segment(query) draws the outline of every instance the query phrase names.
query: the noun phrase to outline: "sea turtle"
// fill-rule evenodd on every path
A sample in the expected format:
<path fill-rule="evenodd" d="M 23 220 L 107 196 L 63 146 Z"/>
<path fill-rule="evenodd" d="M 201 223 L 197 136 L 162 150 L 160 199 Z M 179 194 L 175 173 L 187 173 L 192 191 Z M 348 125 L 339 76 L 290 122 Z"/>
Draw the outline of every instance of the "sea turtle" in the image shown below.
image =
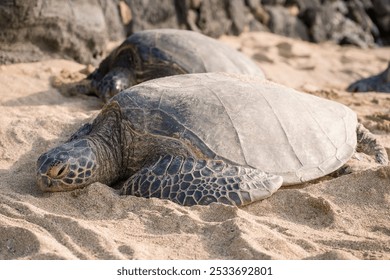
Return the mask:
<path fill-rule="evenodd" d="M 260 68 L 251 60 L 241 53 L 231 48 L 225 44 L 214 39 L 193 31 L 166 29 L 158 29 L 138 32 L 134 33 L 129 37 L 106 58 L 102 61 L 99 67 L 91 74 L 86 78 L 92 82 L 89 90 L 104 100 L 105 102 L 120 91 L 138 83 L 148 80 L 161 77 L 187 73 L 224 72 L 243 74 L 256 75 L 264 78 L 264 74 Z"/>
<path fill-rule="evenodd" d="M 353 83 L 347 88 L 348 91 L 353 92 L 364 92 L 373 91 L 390 93 L 390 61 L 386 70 L 385 70 L 381 73 L 377 75 L 371 76 L 373 77 L 364 78 Z"/>
<path fill-rule="evenodd" d="M 41 155 L 37 163 L 37 184 L 44 191 L 64 191 L 84 187 L 96 181 L 110 185 L 121 180 L 126 180 L 121 190 L 121 194 L 168 199 L 183 205 L 207 204 L 215 202 L 237 205 L 243 205 L 269 197 L 282 185 L 296 184 L 318 178 L 338 169 L 351 157 L 357 148 L 374 155 L 378 163 L 388 164 L 386 151 L 357 120 L 356 114 L 344 105 L 291 89 L 272 82 L 253 77 L 221 73 L 204 73 L 172 76 L 148 81 L 125 90 L 113 97 L 92 122 L 84 125 L 65 143 Z"/>

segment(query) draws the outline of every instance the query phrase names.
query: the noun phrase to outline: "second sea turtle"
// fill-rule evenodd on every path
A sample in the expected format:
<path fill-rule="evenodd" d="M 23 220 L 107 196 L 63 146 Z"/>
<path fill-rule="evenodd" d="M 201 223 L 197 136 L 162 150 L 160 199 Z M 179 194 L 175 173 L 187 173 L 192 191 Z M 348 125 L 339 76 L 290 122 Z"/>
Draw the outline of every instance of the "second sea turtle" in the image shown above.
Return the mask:
<path fill-rule="evenodd" d="M 264 78 L 264 74 L 257 64 L 238 51 L 217 40 L 193 31 L 166 29 L 157 29 L 137 32 L 133 34 L 129 37 L 106 58 L 102 61 L 100 65 L 87 79 L 91 81 L 92 92 L 101 98 L 105 102 L 120 91 L 136 84 L 149 80 L 161 77 L 189 73 L 222 72 L 253 75 Z"/>

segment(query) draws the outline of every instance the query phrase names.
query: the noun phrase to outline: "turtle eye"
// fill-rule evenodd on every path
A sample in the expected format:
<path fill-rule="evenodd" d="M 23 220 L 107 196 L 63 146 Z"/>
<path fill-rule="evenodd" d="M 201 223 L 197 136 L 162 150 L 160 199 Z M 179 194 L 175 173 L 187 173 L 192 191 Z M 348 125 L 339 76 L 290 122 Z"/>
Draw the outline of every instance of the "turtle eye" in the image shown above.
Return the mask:
<path fill-rule="evenodd" d="M 68 166 L 67 164 L 63 164 L 61 165 L 56 165 L 51 168 L 48 175 L 52 178 L 59 178 L 65 176 L 67 169 L 68 171 Z"/>

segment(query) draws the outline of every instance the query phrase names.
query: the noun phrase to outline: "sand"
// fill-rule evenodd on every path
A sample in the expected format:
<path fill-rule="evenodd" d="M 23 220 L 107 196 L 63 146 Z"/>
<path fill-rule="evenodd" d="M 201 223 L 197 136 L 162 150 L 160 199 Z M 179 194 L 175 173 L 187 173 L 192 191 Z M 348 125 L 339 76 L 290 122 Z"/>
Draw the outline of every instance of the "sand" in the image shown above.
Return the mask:
<path fill-rule="evenodd" d="M 0 66 L 0 259 L 390 259 L 390 168 L 378 166 L 370 157 L 358 154 L 348 163 L 352 173 L 340 176 L 327 176 L 316 181 L 281 189 L 268 199 L 240 208 L 216 204 L 208 206 L 183 207 L 168 201 L 117 195 L 115 190 L 96 182 L 82 190 L 60 193 L 42 193 L 35 184 L 35 163 L 40 154 L 64 141 L 80 126 L 95 116 L 102 104 L 94 97 L 65 97 L 50 85 L 50 80 L 62 71 L 75 72 L 86 66 L 63 60 L 52 60 L 34 63 Z M 351 94 L 344 91 L 348 84 L 359 78 L 377 73 L 384 70 L 390 57 L 390 48 L 364 50 L 352 47 L 341 47 L 330 44 L 316 45 L 265 33 L 247 33 L 237 37 L 223 37 L 221 40 L 239 49 L 256 60 L 271 80 L 320 96 L 344 103 L 356 111 L 360 121 L 376 135 L 390 153 L 390 95 L 374 93 Z"/>

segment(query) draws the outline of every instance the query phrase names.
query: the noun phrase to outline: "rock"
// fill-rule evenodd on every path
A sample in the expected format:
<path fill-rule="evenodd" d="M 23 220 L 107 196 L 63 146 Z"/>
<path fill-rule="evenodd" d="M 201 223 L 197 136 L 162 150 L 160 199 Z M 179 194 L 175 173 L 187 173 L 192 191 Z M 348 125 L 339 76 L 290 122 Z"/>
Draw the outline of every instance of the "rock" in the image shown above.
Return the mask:
<path fill-rule="evenodd" d="M 348 17 L 353 21 L 359 25 L 363 31 L 367 33 L 371 33 L 374 38 L 379 37 L 379 32 L 378 28 L 373 22 L 367 13 L 366 10 L 372 7 L 372 5 L 370 5 L 370 1 L 355 0 L 351 0 L 346 3 L 348 10 Z"/>
<path fill-rule="evenodd" d="M 380 44 L 390 44 L 390 0 L 162 0 L 158 1 L 146 0 L 87 0 L 83 1 L 43 0 L 24 1 L 20 0 L 1 0 L 0 5 L 0 64 L 33 61 L 56 57 L 69 58 L 85 64 L 97 64 L 105 54 L 105 48 L 108 42 L 123 40 L 125 35 L 130 35 L 135 32 L 147 29 L 162 28 L 190 29 L 212 37 L 218 37 L 225 34 L 238 35 L 245 31 L 269 31 L 282 35 L 315 42 L 333 41 L 339 44 L 351 44 L 365 48 Z"/>
<path fill-rule="evenodd" d="M 122 16 L 120 13 L 119 2 L 123 2 L 117 0 L 111 1 L 113 0 L 97 0 L 100 5 L 104 16 L 105 25 L 105 29 L 108 35 L 108 39 L 111 41 L 118 41 L 123 40 L 125 36 L 125 32 L 124 27 L 122 21 Z M 129 12 L 129 10 L 126 11 Z M 126 16 L 132 16 L 131 15 Z"/>
<path fill-rule="evenodd" d="M 282 5 L 286 4 L 286 0 L 261 0 L 261 4 L 264 5 L 274 5 L 272 6 Z"/>
<path fill-rule="evenodd" d="M 199 9 L 199 14 L 198 18 L 197 25 L 199 29 L 202 33 L 212 37 L 218 37 L 224 34 L 229 34 L 232 27 L 232 20 L 228 16 L 226 9 L 227 0 L 202 0 Z"/>
<path fill-rule="evenodd" d="M 267 24 L 269 21 L 269 16 L 268 14 L 258 0 L 246 0 L 246 4 L 249 8 L 254 18 L 259 22 L 263 24 Z"/>
<path fill-rule="evenodd" d="M 245 5 L 243 0 L 236 0 L 234 1 L 230 1 L 229 0 L 227 9 L 229 18 L 233 21 L 232 22 L 231 33 L 234 35 L 238 35 L 244 31 L 245 26 L 249 25 L 248 24 L 248 16 L 250 12 L 248 8 Z"/>
<path fill-rule="evenodd" d="M 377 26 L 379 30 L 380 35 L 379 38 L 380 44 L 385 44 L 389 45 L 390 43 L 390 1 L 388 0 L 372 0 L 372 13 L 371 17 Z"/>
<path fill-rule="evenodd" d="M 110 40 L 123 38 L 123 30 L 116 5 L 117 1 L 103 0 L 73 1 L 52 0 L 48 1 L 41 0 L 23 1 L 8 1 L 0 1 L 0 64 L 10 63 L 36 61 L 46 57 L 68 57 L 82 63 L 95 63 L 103 56 L 106 43 Z"/>
<path fill-rule="evenodd" d="M 178 12 L 176 6 L 176 2 L 182 2 L 175 0 L 161 0 L 157 2 L 150 0 L 125 0 L 125 2 L 130 8 L 132 15 L 132 19 L 127 29 L 127 34 L 129 35 L 136 32 L 149 29 L 162 28 L 173 28 L 178 29 L 183 22 L 179 22 Z"/>
<path fill-rule="evenodd" d="M 157 28 L 164 28 L 187 29 L 198 31 L 212 37 L 218 37 L 224 34 L 233 34 L 237 35 L 243 32 L 244 28 L 250 24 L 247 16 L 251 13 L 244 3 L 244 0 L 237 0 L 233 1 L 225 0 L 205 0 L 201 1 L 191 0 L 161 0 L 158 5 L 146 0 L 125 0 L 132 12 L 133 18 L 128 29 L 128 35 L 141 30 Z"/>
<path fill-rule="evenodd" d="M 349 19 L 344 19 L 346 20 L 341 21 L 339 27 L 341 32 L 336 31 L 330 36 L 330 40 L 331 40 L 341 45 L 353 45 L 358 46 L 362 48 L 374 47 L 374 39 L 371 33 L 365 31 L 357 24 L 353 21 Z"/>
<path fill-rule="evenodd" d="M 325 3 L 317 6 L 313 5 L 300 12 L 299 17 L 308 27 L 310 39 L 315 42 L 321 42 L 329 40 L 339 44 L 353 44 L 364 48 L 374 45 L 374 38 L 370 30 L 375 30 L 375 27 L 373 23 L 367 15 L 365 15 L 363 7 L 358 2 L 354 1 L 349 2 L 348 6 L 345 2 L 338 0 L 340 1 L 325 1 Z M 347 17 L 352 14 L 354 14 L 355 19 L 359 19 L 360 24 Z"/>
<path fill-rule="evenodd" d="M 300 19 L 290 14 L 288 10 L 281 6 L 265 6 L 265 10 L 268 12 L 270 17 L 268 25 L 269 29 L 274 33 L 294 38 L 299 38 L 305 40 L 309 40 L 309 36 L 306 27 Z"/>
<path fill-rule="evenodd" d="M 261 31 L 262 32 L 269 32 L 269 31 L 268 27 L 264 25 L 254 18 L 255 17 L 251 18 L 249 16 L 248 25 L 249 31 L 257 32 Z"/>

